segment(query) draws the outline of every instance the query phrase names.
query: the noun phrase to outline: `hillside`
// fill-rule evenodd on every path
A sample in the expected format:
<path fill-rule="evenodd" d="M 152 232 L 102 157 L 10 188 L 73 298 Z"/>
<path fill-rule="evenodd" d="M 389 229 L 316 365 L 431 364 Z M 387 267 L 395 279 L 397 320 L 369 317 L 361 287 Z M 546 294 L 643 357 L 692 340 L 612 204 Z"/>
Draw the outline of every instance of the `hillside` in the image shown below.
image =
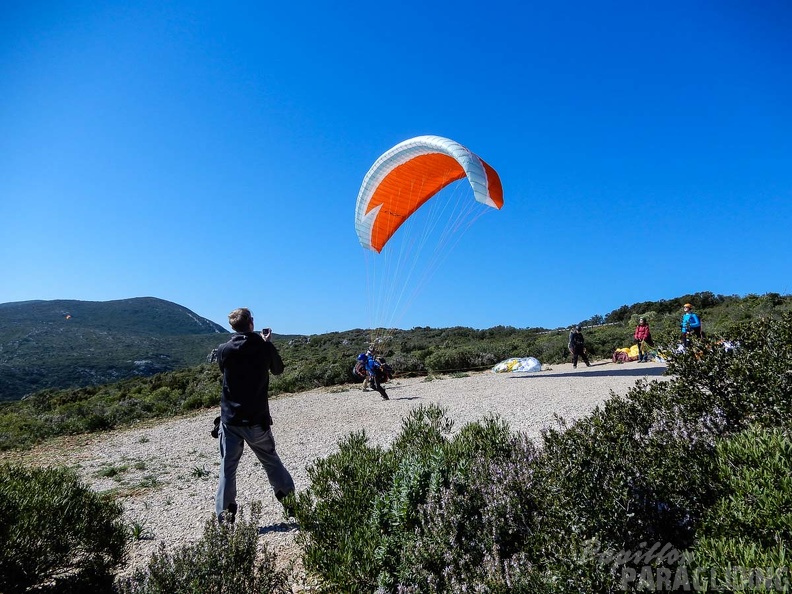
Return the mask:
<path fill-rule="evenodd" d="M 0 304 L 0 400 L 15 400 L 42 389 L 100 385 L 131 377 L 146 376 L 196 365 L 204 361 L 213 348 L 224 340 L 223 335 L 229 333 L 223 327 L 177 304 L 152 297 L 143 297 L 102 302 L 67 300 L 12 302 Z"/>
<path fill-rule="evenodd" d="M 37 393 L 37 402 L 49 401 L 55 419 L 74 418 L 85 424 L 87 403 L 103 426 L 115 426 L 130 415 L 129 398 L 159 403 L 143 416 L 160 415 L 166 399 L 178 410 L 204 405 L 217 399 L 216 366 L 201 365 L 211 350 L 226 339 L 226 330 L 178 305 L 152 297 L 107 302 L 45 301 L 0 304 L 0 401 L 18 400 L 25 394 Z M 310 336 L 278 335 L 273 338 L 286 363 L 286 372 L 271 381 L 273 395 L 353 382 L 351 370 L 356 355 L 367 347 L 376 334 L 380 351 L 400 376 L 485 370 L 504 359 L 516 356 L 534 356 L 544 363 L 559 363 L 567 360 L 567 329 L 519 328 L 502 326 L 481 330 L 463 327 L 376 331 L 357 329 Z M 767 317 L 777 317 L 792 308 L 792 296 L 769 293 L 764 295 L 726 296 L 705 292 L 664 300 L 622 306 L 606 314 L 578 321 L 584 328 L 587 350 L 592 357 L 609 359 L 616 348 L 629 346 L 638 316 L 647 317 L 656 343 L 673 347 L 678 340 L 682 303 L 691 302 L 702 317 L 706 334 L 718 336 L 738 322 Z M 158 391 L 168 387 L 172 397 L 166 398 Z M 120 401 L 128 402 L 118 411 L 112 412 Z M 52 389 L 71 388 L 55 396 Z M 80 402 L 79 410 L 63 410 Z M 34 417 L 42 412 L 38 409 L 29 411 Z"/>

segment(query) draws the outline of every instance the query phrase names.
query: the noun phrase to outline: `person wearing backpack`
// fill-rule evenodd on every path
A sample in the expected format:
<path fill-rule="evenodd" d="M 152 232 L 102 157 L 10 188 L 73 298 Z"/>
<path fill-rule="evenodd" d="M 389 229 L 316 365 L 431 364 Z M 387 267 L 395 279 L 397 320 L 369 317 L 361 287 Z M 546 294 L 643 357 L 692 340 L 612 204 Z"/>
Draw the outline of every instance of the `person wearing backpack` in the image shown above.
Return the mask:
<path fill-rule="evenodd" d="M 368 358 L 366 365 L 368 383 L 371 388 L 378 392 L 383 400 L 390 400 L 385 390 L 380 383 L 380 379 L 382 372 L 382 366 L 377 359 L 373 350 L 366 353 Z"/>
<path fill-rule="evenodd" d="M 684 312 L 681 323 L 682 341 L 684 347 L 688 348 L 690 336 L 693 335 L 700 339 L 702 336 L 702 332 L 701 321 L 698 315 L 692 311 L 693 307 L 690 303 L 686 303 L 683 307 Z"/>
<path fill-rule="evenodd" d="M 573 369 L 577 367 L 578 357 L 582 358 L 587 367 L 591 367 L 585 348 L 585 341 L 579 325 L 574 326 L 569 335 L 568 348 L 572 356 Z"/>
<path fill-rule="evenodd" d="M 652 347 L 654 346 L 649 326 L 645 318 L 641 317 L 634 332 L 634 339 L 638 345 L 639 355 L 638 362 L 648 362 L 647 347 Z"/>

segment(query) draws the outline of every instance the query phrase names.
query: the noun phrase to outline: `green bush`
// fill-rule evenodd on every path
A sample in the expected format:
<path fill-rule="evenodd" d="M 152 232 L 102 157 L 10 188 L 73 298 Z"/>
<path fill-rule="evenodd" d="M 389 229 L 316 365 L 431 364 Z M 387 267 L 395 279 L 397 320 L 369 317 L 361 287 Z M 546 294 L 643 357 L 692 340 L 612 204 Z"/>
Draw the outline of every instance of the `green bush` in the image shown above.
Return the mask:
<path fill-rule="evenodd" d="M 378 494 L 386 490 L 393 463 L 381 448 L 369 447 L 365 433 L 360 432 L 349 436 L 340 442 L 338 452 L 324 459 L 318 460 L 307 469 L 312 487 L 296 496 L 295 515 L 302 529 L 300 537 L 304 547 L 304 562 L 306 567 L 321 574 L 330 591 L 336 586 L 342 591 L 354 592 L 361 591 L 369 592 L 376 587 L 376 578 L 379 572 L 375 552 L 378 535 L 375 526 L 369 521 L 374 501 Z"/>
<path fill-rule="evenodd" d="M 615 572 L 633 565 L 625 562 L 619 567 L 594 562 L 593 558 L 582 553 L 586 548 L 601 551 L 638 551 L 647 544 L 660 543 L 681 551 L 693 544 L 698 521 L 714 499 L 713 487 L 707 476 L 714 452 L 713 437 L 704 429 L 678 422 L 674 407 L 664 410 L 656 405 L 662 384 L 640 384 L 625 398 L 613 397 L 589 416 L 569 426 L 546 431 L 543 439 L 544 445 L 538 466 L 535 492 L 542 514 L 542 528 L 534 538 L 534 544 L 526 552 L 530 559 L 545 569 L 547 584 L 573 583 L 577 592 L 608 592 L 618 580 Z"/>
<path fill-rule="evenodd" d="M 419 375 L 424 375 L 427 371 L 423 361 L 413 354 L 404 353 L 400 353 L 387 357 L 387 361 L 394 370 L 398 370 L 399 376 L 404 377 Z"/>
<path fill-rule="evenodd" d="M 524 552 L 531 548 L 531 542 L 541 526 L 539 504 L 534 494 L 534 484 L 537 452 L 532 443 L 524 438 L 515 438 L 501 431 L 496 423 L 467 425 L 465 429 L 481 444 L 501 442 L 502 446 L 476 453 L 475 448 L 456 446 L 467 453 L 457 464 L 463 463 L 466 472 L 454 472 L 442 483 L 429 490 L 424 501 L 416 502 L 414 528 L 402 531 L 403 550 L 399 563 L 392 573 L 399 592 L 427 593 L 478 591 L 493 593 L 500 592 L 541 592 L 541 576 Z M 441 477 L 448 474 L 444 468 L 437 466 L 443 459 L 436 459 L 430 477 Z M 488 433 L 494 441 L 485 438 L 479 442 L 480 433 Z"/>
<path fill-rule="evenodd" d="M 716 465 L 714 479 L 718 484 L 720 496 L 715 505 L 708 510 L 699 533 L 699 541 L 694 549 L 696 565 L 708 570 L 713 567 L 719 575 L 724 575 L 727 569 L 735 566 L 753 568 L 782 567 L 788 563 L 792 538 L 792 440 L 787 430 L 752 428 L 720 443 L 717 449 Z"/>
<path fill-rule="evenodd" d="M 342 442 L 339 453 L 315 464 L 309 473 L 312 485 L 299 499 L 298 513 L 306 546 L 306 566 L 323 576 L 327 591 L 424 593 L 457 592 L 612 592 L 617 589 L 640 590 L 640 582 L 620 584 L 620 572 L 642 566 L 641 554 L 657 543 L 689 556 L 695 550 L 708 563 L 782 563 L 789 540 L 790 454 L 787 437 L 753 453 L 765 457 L 764 466 L 745 457 L 743 474 L 729 478 L 726 470 L 735 468 L 734 448 L 723 445 L 752 425 L 764 430 L 791 425 L 792 395 L 789 370 L 792 366 L 792 315 L 787 313 L 777 320 L 759 320 L 734 328 L 728 344 L 712 335 L 668 362 L 673 376 L 664 381 L 639 381 L 625 396 L 614 396 L 589 416 L 544 432 L 540 450 L 493 419 L 470 425 L 452 436 L 452 422 L 436 407 L 417 409 L 406 421 L 390 449 L 370 448 L 362 434 Z M 651 560 L 652 571 L 677 569 L 678 558 Z M 742 526 L 745 519 L 756 523 L 753 533 Z M 779 492 L 760 497 L 758 490 Z"/>
<path fill-rule="evenodd" d="M 571 425 L 545 432 L 536 497 L 544 499 L 543 549 L 529 551 L 535 562 L 546 567 L 554 583 L 570 580 L 587 585 L 580 591 L 604 591 L 617 580 L 614 571 L 630 565 L 590 564 L 591 558 L 580 557 L 580 545 L 607 551 L 639 551 L 643 545 L 659 542 L 680 551 L 690 550 L 702 535 L 702 526 L 724 489 L 713 477 L 720 444 L 753 424 L 766 428 L 788 427 L 792 413 L 792 395 L 788 370 L 792 367 L 792 316 L 785 314 L 781 319 L 753 321 L 734 330 L 730 350 L 714 337 L 696 342 L 690 350 L 672 357 L 668 367 L 671 378 L 662 382 L 639 382 L 623 397 L 613 397 L 590 415 Z M 781 484 L 782 498 L 791 496 L 789 484 Z M 758 545 L 756 538 L 749 537 L 745 547 Z"/>
<path fill-rule="evenodd" d="M 76 474 L 68 469 L 38 469 L 6 464 L 0 467 L 0 592 L 40 592 L 75 593 L 88 591 L 109 592 L 113 581 L 113 571 L 125 559 L 127 532 L 120 520 L 122 512 L 120 505 L 100 496 L 78 481 Z"/>
<path fill-rule="evenodd" d="M 139 570 L 131 577 L 119 582 L 118 588 L 122 594 L 223 594 L 227 593 L 262 594 L 285 594 L 291 592 L 288 582 L 288 570 L 276 568 L 274 554 L 264 545 L 258 549 L 258 522 L 261 510 L 260 502 L 253 506 L 247 519 L 240 513 L 234 526 L 230 528 L 219 525 L 216 519 L 207 520 L 202 538 L 171 553 L 162 544 L 158 552 L 153 554 L 147 567 Z"/>
<path fill-rule="evenodd" d="M 370 592 L 381 586 L 390 590 L 398 583 L 407 583 L 411 576 L 425 575 L 413 565 L 417 559 L 404 554 L 416 549 L 426 515 L 421 509 L 447 489 L 465 485 L 480 463 L 512 457 L 516 437 L 511 435 L 506 425 L 492 418 L 466 427 L 451 437 L 453 425 L 438 406 L 416 408 L 404 421 L 401 431 L 388 451 L 368 445 L 365 434 L 353 434 L 340 443 L 338 452 L 313 464 L 308 470 L 312 486 L 297 497 L 296 516 L 302 528 L 301 537 L 305 551 L 305 566 L 322 575 L 328 591 Z M 447 553 L 434 548 L 424 560 L 429 565 Z"/>
<path fill-rule="evenodd" d="M 427 369 L 434 373 L 451 373 L 457 371 L 480 370 L 494 366 L 501 358 L 491 352 L 483 351 L 473 347 L 439 348 L 425 358 L 424 363 Z"/>
<path fill-rule="evenodd" d="M 728 349 L 716 335 L 695 343 L 684 356 L 672 357 L 667 372 L 676 377 L 665 390 L 673 395 L 691 418 L 699 417 L 711 425 L 715 433 L 738 433 L 753 424 L 770 427 L 792 424 L 792 357 L 792 314 L 786 313 L 778 320 L 766 318 L 744 323 L 733 330 L 728 343 L 735 348 Z"/>
<path fill-rule="evenodd" d="M 451 371 L 462 370 L 467 370 L 474 367 L 473 361 L 476 353 L 472 347 L 459 347 L 457 348 L 442 348 L 434 351 L 431 355 L 427 356 L 424 362 L 427 368 L 434 373 L 447 373 Z"/>

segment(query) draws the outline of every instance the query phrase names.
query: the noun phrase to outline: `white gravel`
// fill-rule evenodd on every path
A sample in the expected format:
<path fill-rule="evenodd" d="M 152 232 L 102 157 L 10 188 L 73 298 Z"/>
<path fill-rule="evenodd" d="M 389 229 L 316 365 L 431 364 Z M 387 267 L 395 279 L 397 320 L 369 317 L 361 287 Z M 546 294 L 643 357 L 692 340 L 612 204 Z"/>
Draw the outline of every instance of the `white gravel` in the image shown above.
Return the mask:
<path fill-rule="evenodd" d="M 560 364 L 536 373 L 518 374 L 482 372 L 462 377 L 444 377 L 427 382 L 424 378 L 397 379 L 385 385 L 391 400 L 383 401 L 375 391 L 362 392 L 360 384 L 281 396 L 270 401 L 274 436 L 279 454 L 293 476 L 298 490 L 308 488 L 306 465 L 335 451 L 339 440 L 350 433 L 364 430 L 373 444 L 387 445 L 400 431 L 402 419 L 415 407 L 436 403 L 446 408 L 457 429 L 491 414 L 499 415 L 511 428 L 537 438 L 543 428 L 554 426 L 554 413 L 570 421 L 591 411 L 613 393 L 624 394 L 639 378 L 660 379 L 666 368 L 663 363 L 625 363 L 596 362 L 589 368 Z M 170 548 L 201 538 L 205 522 L 214 517 L 214 499 L 219 467 L 218 442 L 209 435 L 217 410 L 208 410 L 188 416 L 106 434 L 60 440 L 27 453 L 22 457 L 30 464 L 64 464 L 75 468 L 86 483 L 99 492 L 114 490 L 123 504 L 127 522 L 142 527 L 149 538 L 134 542 L 129 569 L 146 564 L 149 557 L 162 541 Z M 238 502 L 244 511 L 253 500 L 262 501 L 261 534 L 283 562 L 296 557 L 295 526 L 287 522 L 252 452 L 245 450 L 238 472 Z M 20 456 L 6 453 L 6 459 Z"/>

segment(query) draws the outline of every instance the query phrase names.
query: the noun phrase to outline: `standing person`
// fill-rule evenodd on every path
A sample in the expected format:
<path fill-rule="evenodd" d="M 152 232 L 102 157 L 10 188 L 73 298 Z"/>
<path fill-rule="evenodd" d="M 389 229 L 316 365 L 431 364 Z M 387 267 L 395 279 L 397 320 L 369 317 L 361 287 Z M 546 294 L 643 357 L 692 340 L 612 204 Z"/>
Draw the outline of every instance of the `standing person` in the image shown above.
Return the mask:
<path fill-rule="evenodd" d="M 568 349 L 572 355 L 573 368 L 577 367 L 578 358 L 581 357 L 586 366 L 591 366 L 585 350 L 584 341 L 580 326 L 579 326 L 574 326 L 569 335 Z"/>
<path fill-rule="evenodd" d="M 268 402 L 269 373 L 280 375 L 284 369 L 284 364 L 277 350 L 271 341 L 272 330 L 268 328 L 258 333 L 254 331 L 254 320 L 248 308 L 238 308 L 229 313 L 229 324 L 235 332 L 229 341 L 218 347 L 217 359 L 222 375 L 221 420 L 218 433 L 221 459 L 219 481 L 215 505 L 218 520 L 222 523 L 233 524 L 237 510 L 236 470 L 245 444 L 249 446 L 263 466 L 276 497 L 283 504 L 286 512 L 292 515 L 292 510 L 283 500 L 295 491 L 294 481 L 277 454 L 271 428 L 272 422 Z"/>
<path fill-rule="evenodd" d="M 645 318 L 641 317 L 634 331 L 634 338 L 638 346 L 639 352 L 639 357 L 638 362 L 648 362 L 648 357 L 646 347 L 652 347 L 654 346 L 649 326 Z"/>
<path fill-rule="evenodd" d="M 702 335 L 701 321 L 698 315 L 692 311 L 693 307 L 690 303 L 686 303 L 683 307 L 684 313 L 681 322 L 682 343 L 686 349 L 689 345 L 689 340 L 691 335 L 693 335 L 700 339 Z"/>
<path fill-rule="evenodd" d="M 367 379 L 370 387 L 378 392 L 383 400 L 390 400 L 385 390 L 381 385 L 380 380 L 380 376 L 382 373 L 382 367 L 373 351 L 369 350 L 367 353 L 367 362 L 366 366 L 367 374 Z"/>

